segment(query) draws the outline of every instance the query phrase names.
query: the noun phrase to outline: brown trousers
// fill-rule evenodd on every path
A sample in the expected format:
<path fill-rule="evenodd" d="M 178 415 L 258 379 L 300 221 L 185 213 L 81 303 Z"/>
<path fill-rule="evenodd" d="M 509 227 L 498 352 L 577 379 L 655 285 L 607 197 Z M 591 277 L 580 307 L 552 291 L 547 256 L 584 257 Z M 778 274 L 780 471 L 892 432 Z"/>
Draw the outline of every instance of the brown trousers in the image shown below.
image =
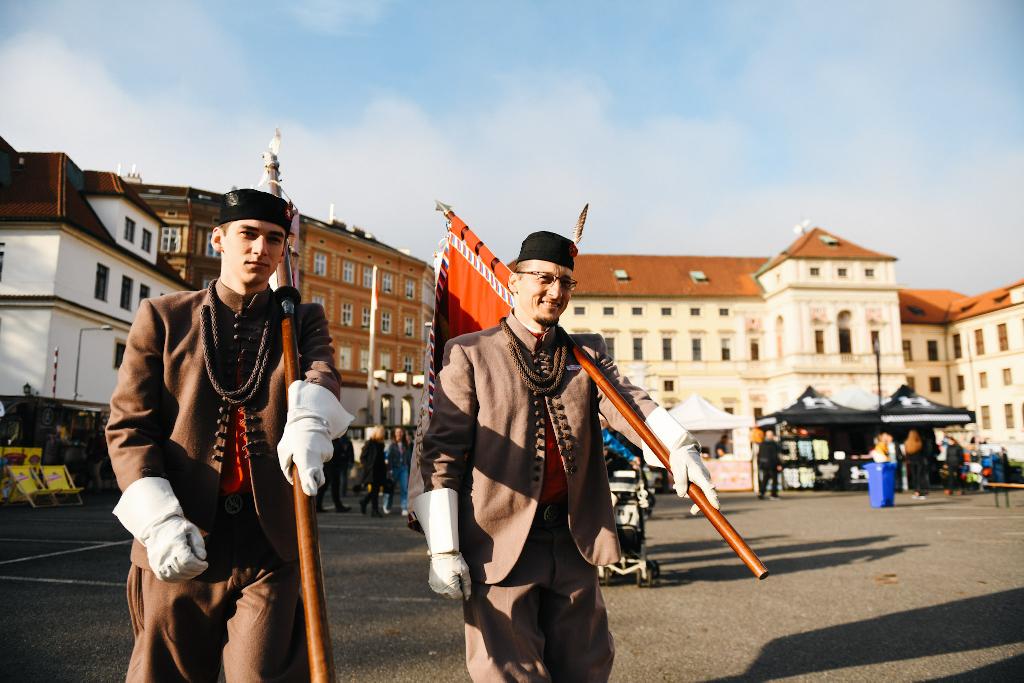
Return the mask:
<path fill-rule="evenodd" d="M 144 682 L 181 681 L 217 681 L 223 660 L 226 681 L 305 681 L 309 679 L 304 624 L 297 563 L 280 560 L 261 531 L 251 496 L 243 496 L 243 507 L 236 515 L 227 514 L 222 503 L 212 532 L 206 538 L 208 570 L 194 580 L 178 583 L 161 582 L 151 571 L 132 566 L 127 580 L 128 602 L 135 640 L 126 680 Z"/>
<path fill-rule="evenodd" d="M 599 682 L 608 680 L 614 659 L 614 646 L 595 568 L 582 557 L 567 526 L 563 525 L 552 528 L 532 527 L 522 554 L 506 579 L 494 585 L 473 582 L 471 597 L 464 604 L 467 669 L 473 681 L 517 681 Z"/>

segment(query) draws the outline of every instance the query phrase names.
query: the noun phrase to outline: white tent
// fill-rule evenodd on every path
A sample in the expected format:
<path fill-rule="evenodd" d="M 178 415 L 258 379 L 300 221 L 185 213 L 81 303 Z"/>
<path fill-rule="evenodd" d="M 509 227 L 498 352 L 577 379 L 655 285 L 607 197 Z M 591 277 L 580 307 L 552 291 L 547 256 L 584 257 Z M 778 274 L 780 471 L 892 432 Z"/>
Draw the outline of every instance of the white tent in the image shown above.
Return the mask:
<path fill-rule="evenodd" d="M 832 401 L 842 406 L 862 410 L 877 410 L 879 406 L 879 402 L 877 394 L 868 391 L 858 386 L 848 386 L 830 397 Z"/>
<path fill-rule="evenodd" d="M 753 422 L 751 418 L 734 415 L 716 407 L 698 394 L 692 394 L 687 400 L 671 409 L 669 413 L 690 432 L 713 431 L 720 432 L 737 428 L 750 427 Z"/>

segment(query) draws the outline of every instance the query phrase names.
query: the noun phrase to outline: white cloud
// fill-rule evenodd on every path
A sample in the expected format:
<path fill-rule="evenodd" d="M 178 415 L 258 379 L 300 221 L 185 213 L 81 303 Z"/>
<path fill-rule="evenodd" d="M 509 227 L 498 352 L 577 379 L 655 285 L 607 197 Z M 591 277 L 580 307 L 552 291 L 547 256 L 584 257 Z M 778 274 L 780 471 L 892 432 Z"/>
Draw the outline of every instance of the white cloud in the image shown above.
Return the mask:
<path fill-rule="evenodd" d="M 313 32 L 334 35 L 343 35 L 374 24 L 379 21 L 393 2 L 393 0 L 294 0 L 285 4 L 286 11 L 303 27 Z"/>

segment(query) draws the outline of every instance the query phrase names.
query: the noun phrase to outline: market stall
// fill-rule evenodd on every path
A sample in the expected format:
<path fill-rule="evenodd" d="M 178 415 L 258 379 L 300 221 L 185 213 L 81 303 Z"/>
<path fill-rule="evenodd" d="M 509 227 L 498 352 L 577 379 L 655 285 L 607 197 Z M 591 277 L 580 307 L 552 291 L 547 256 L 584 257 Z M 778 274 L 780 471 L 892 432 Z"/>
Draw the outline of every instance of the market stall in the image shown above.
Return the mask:
<path fill-rule="evenodd" d="M 687 400 L 671 409 L 669 413 L 692 434 L 696 437 L 710 456 L 713 446 L 725 432 L 730 433 L 735 452 L 718 459 L 711 458 L 704 460 L 719 491 L 753 491 L 755 482 L 748 433 L 753 419 L 732 414 L 718 408 L 698 394 L 692 394 Z"/>
<path fill-rule="evenodd" d="M 879 423 L 878 410 L 863 410 L 839 404 L 809 386 L 794 402 L 785 408 L 757 420 L 757 426 L 763 429 L 775 429 L 780 443 L 784 486 L 788 489 L 831 489 L 842 490 L 852 486 L 866 485 L 867 476 L 863 466 L 872 460 L 869 454 Z"/>

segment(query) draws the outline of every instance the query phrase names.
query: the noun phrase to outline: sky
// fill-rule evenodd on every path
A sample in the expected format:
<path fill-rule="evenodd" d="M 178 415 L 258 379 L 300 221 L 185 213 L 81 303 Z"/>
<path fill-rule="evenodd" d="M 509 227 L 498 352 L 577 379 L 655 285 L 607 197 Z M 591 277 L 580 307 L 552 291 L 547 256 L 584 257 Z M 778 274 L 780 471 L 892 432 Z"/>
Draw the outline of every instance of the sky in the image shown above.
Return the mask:
<path fill-rule="evenodd" d="M 326 220 L 333 202 L 336 216 L 428 261 L 445 228 L 433 200 L 446 201 L 503 259 L 512 260 L 524 235 L 543 228 L 570 234 L 582 205 L 591 203 L 582 252 L 772 256 L 795 239 L 794 225 L 807 221 L 868 248 L 895 256 L 900 285 L 976 293 L 1024 278 L 1024 5 L 1014 0 L 863 2 L 460 2 L 401 0 L 292 0 L 288 2 L 0 1 L 0 135 L 20 151 L 67 151 L 82 169 L 137 168 L 145 182 L 191 185 L 215 191 L 255 185 L 261 176 L 260 154 L 279 126 L 284 187 L 303 213 Z"/>

